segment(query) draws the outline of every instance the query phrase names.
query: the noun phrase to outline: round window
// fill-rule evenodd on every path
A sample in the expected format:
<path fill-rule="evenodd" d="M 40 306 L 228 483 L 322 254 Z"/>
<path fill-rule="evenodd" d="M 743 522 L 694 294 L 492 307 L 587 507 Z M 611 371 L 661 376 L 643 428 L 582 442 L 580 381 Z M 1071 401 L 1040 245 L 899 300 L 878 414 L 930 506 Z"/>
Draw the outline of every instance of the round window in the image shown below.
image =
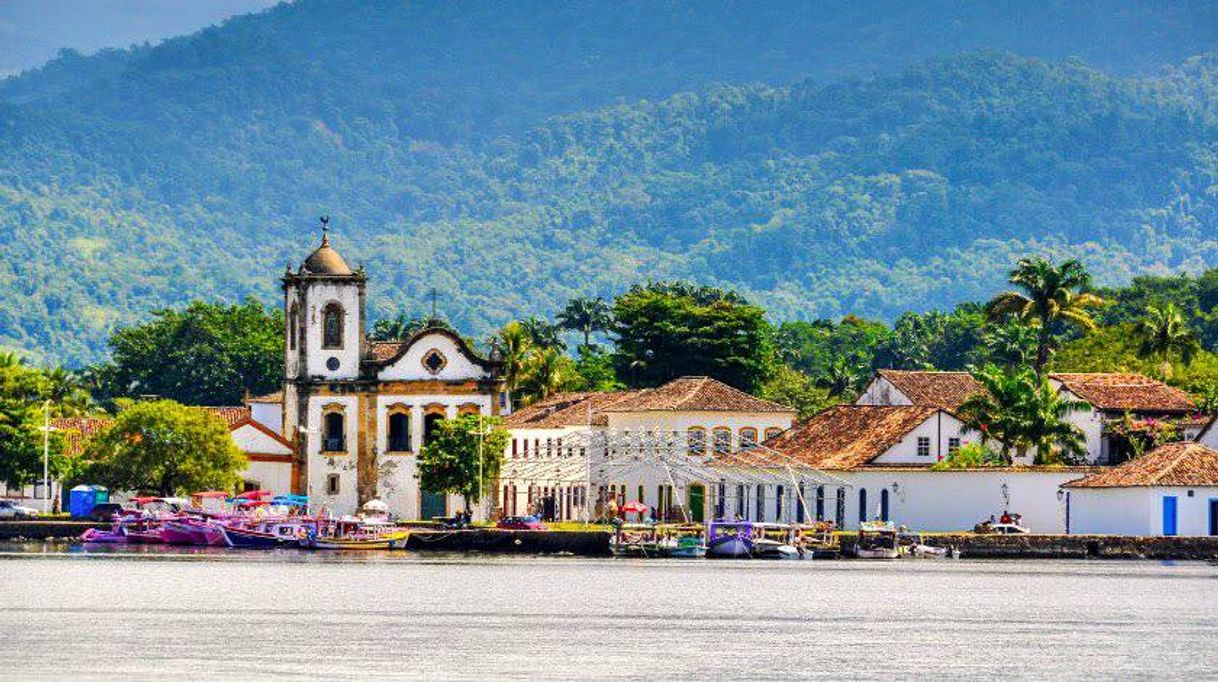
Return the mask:
<path fill-rule="evenodd" d="M 431 374 L 438 374 L 445 366 L 447 361 L 443 354 L 435 349 L 431 349 L 422 357 L 422 365 Z"/>
<path fill-rule="evenodd" d="M 330 357 L 326 362 L 326 366 L 328 370 L 333 371 L 337 371 L 340 366 L 340 360 L 336 357 Z"/>

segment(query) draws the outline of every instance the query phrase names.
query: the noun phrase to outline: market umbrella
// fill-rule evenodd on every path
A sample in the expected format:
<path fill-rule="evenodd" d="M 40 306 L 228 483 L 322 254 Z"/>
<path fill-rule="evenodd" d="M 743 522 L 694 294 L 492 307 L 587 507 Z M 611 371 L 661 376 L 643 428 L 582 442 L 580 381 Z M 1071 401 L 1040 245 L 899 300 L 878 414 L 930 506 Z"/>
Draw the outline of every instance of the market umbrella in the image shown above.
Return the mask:
<path fill-rule="evenodd" d="M 380 514 L 389 512 L 387 504 L 377 499 L 371 499 L 363 505 L 363 509 L 365 512 L 376 513 Z"/>
<path fill-rule="evenodd" d="M 650 510 L 648 506 L 640 502 L 634 501 L 630 501 L 622 505 L 619 510 L 622 514 L 631 513 L 643 514 Z"/>

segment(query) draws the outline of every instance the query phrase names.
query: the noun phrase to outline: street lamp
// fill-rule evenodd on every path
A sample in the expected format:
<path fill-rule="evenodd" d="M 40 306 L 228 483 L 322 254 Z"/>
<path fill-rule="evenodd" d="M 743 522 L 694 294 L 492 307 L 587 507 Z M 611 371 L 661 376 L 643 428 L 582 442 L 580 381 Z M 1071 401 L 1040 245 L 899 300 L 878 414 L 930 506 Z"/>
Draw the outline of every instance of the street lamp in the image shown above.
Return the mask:
<path fill-rule="evenodd" d="M 476 434 L 478 438 L 477 456 L 478 460 L 478 503 L 481 510 L 484 504 L 483 475 L 483 441 L 485 433 L 483 426 L 483 415 L 480 410 L 477 415 L 478 417 L 478 427 L 476 432 L 471 432 Z"/>

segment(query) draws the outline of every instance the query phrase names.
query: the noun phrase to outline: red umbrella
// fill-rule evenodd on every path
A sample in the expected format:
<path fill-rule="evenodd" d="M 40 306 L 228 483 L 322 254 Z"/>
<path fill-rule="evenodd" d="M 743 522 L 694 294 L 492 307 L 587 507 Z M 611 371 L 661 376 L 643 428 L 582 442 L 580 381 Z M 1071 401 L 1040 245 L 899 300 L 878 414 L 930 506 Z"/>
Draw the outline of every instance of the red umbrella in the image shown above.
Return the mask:
<path fill-rule="evenodd" d="M 648 506 L 640 502 L 632 501 L 631 502 L 627 502 L 620 507 L 620 512 L 624 514 L 627 513 L 634 513 L 643 514 L 650 510 Z"/>
<path fill-rule="evenodd" d="M 257 499 L 272 496 L 272 491 L 266 490 L 253 490 L 242 493 L 236 496 L 237 499 Z"/>

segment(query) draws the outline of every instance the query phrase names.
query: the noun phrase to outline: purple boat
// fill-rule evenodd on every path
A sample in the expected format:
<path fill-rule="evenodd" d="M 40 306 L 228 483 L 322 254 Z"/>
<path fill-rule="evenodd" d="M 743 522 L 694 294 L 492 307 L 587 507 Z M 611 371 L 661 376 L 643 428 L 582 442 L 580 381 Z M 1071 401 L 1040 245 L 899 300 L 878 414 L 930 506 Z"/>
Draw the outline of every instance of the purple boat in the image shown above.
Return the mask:
<path fill-rule="evenodd" d="M 174 545 L 187 545 L 204 546 L 209 544 L 208 536 L 204 529 L 191 523 L 187 520 L 165 520 L 161 527 L 161 537 L 164 543 Z"/>
<path fill-rule="evenodd" d="M 226 544 L 230 547 L 245 548 L 268 549 L 296 544 L 295 537 L 285 538 L 273 533 L 246 528 L 239 528 L 227 526 L 221 526 L 221 531 L 225 539 Z"/>
<path fill-rule="evenodd" d="M 81 536 L 81 540 L 86 543 L 117 543 L 126 542 L 126 538 L 120 526 L 116 524 L 114 528 L 110 530 L 103 530 L 92 528 L 87 529 Z"/>

